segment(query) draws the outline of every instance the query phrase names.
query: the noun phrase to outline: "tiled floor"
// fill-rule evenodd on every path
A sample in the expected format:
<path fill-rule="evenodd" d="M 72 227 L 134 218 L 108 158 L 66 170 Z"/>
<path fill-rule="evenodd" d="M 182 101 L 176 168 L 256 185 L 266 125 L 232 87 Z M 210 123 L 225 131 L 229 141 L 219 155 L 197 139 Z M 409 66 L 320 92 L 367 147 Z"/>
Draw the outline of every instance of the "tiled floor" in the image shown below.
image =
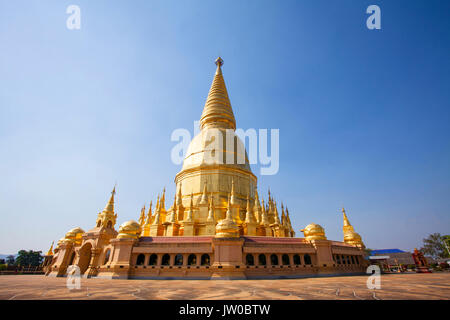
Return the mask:
<path fill-rule="evenodd" d="M 231 281 L 221 280 L 125 280 L 81 279 L 81 290 L 69 290 L 66 286 L 66 278 L 52 278 L 39 275 L 14 275 L 0 276 L 0 299 L 6 300 L 11 299 L 358 299 L 450 299 L 450 273 L 433 273 L 431 274 L 390 274 L 381 276 L 381 290 L 368 290 L 366 284 L 368 276 L 360 276 L 317 278 L 272 280 L 235 280 Z"/>

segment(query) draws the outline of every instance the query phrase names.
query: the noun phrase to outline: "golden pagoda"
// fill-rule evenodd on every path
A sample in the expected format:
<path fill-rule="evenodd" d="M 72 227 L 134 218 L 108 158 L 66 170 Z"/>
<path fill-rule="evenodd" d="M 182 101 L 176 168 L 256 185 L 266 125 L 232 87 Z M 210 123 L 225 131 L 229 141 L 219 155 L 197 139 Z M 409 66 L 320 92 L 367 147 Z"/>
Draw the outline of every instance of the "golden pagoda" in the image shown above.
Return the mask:
<path fill-rule="evenodd" d="M 86 232 L 79 227 L 71 229 L 57 244 L 54 250 L 52 246 L 45 257 L 44 270 L 48 276 L 65 276 L 68 266 L 77 265 L 84 277 L 170 279 L 237 279 L 284 278 L 306 276 L 356 274 L 364 272 L 363 245 L 360 235 L 356 233 L 348 220 L 344 208 L 344 242 L 327 240 L 323 226 L 312 223 L 301 230 L 305 238 L 296 238 L 287 205 L 276 200 L 269 189 L 266 201 L 257 192 L 257 177 L 252 173 L 243 143 L 236 133 L 236 122 L 222 72 L 223 61 L 220 57 L 215 61 L 216 69 L 200 120 L 200 131 L 190 143 L 181 169 L 175 177 L 173 204 L 166 210 L 166 189 L 157 195 L 154 210 L 151 201 L 147 213 L 145 205 L 141 208 L 136 221 L 132 220 L 122 223 L 116 232 L 115 186 L 105 207 L 97 216 L 94 227 Z"/>
<path fill-rule="evenodd" d="M 365 246 L 359 234 L 355 232 L 353 227 L 350 223 L 346 214 L 346 212 L 344 208 L 342 208 L 343 218 L 344 221 L 343 226 L 344 242 L 353 245 L 365 248 Z"/>
<path fill-rule="evenodd" d="M 213 235 L 217 232 L 211 226 L 211 221 L 219 221 L 225 219 L 229 209 L 231 218 L 237 225 L 238 235 L 254 235 L 285 237 L 295 236 L 292 227 L 289 223 L 281 224 L 276 203 L 269 191 L 268 223 L 258 229 L 256 221 L 245 222 L 247 213 L 253 218 L 254 207 L 259 215 L 260 204 L 256 192 L 257 179 L 251 170 L 245 148 L 239 147 L 244 144 L 235 133 L 236 123 L 222 72 L 223 60 L 219 57 L 216 61 L 216 70 L 200 120 L 200 132 L 190 143 L 181 171 L 175 176 L 175 196 L 174 203 L 166 212 L 165 203 L 165 187 L 161 198 L 157 198 L 157 204 L 153 216 L 149 215 L 145 218 L 145 206 L 141 211 L 139 219 L 143 236 L 192 236 Z M 234 142 L 231 146 L 226 144 L 226 134 L 231 134 Z M 210 143 L 218 136 L 224 139 L 223 143 Z M 225 161 L 228 154 L 234 154 L 232 161 Z M 244 160 L 242 164 L 238 162 L 239 157 Z M 220 154 L 222 158 L 210 156 Z M 208 215 L 212 210 L 213 216 Z"/>

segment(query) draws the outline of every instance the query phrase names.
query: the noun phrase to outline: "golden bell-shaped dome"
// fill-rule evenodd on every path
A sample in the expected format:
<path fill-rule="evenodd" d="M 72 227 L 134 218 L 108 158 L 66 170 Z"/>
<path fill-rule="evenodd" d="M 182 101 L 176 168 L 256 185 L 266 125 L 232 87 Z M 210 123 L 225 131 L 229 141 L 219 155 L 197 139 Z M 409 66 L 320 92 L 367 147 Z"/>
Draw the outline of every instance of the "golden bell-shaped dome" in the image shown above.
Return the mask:
<path fill-rule="evenodd" d="M 64 241 L 69 242 L 74 242 L 77 244 L 81 244 L 82 240 L 82 236 L 85 232 L 84 230 L 79 227 L 77 227 L 68 231 L 65 235 Z"/>
<path fill-rule="evenodd" d="M 117 238 L 122 239 L 127 239 L 125 238 L 133 239 L 137 239 L 141 233 L 141 225 L 137 222 L 133 220 L 130 220 L 120 225 L 119 229 L 119 233 Z"/>
<path fill-rule="evenodd" d="M 79 227 L 75 227 L 77 228 L 74 228 L 68 231 L 65 236 L 67 238 L 69 238 L 77 236 L 78 234 L 82 234 L 86 232 L 85 231 Z"/>
<path fill-rule="evenodd" d="M 239 237 L 239 228 L 237 224 L 231 219 L 224 219 L 218 222 L 216 226 L 216 234 L 215 236 L 220 238 Z"/>
<path fill-rule="evenodd" d="M 311 223 L 313 224 L 310 224 L 300 231 L 304 233 L 305 239 L 309 241 L 312 240 L 327 240 L 326 236 L 325 235 L 325 231 L 323 227 L 317 224 Z"/>
<path fill-rule="evenodd" d="M 354 232 L 349 232 L 345 234 L 344 235 L 344 242 L 352 245 L 359 246 L 363 245 L 362 239 L 360 235 L 358 233 Z"/>
<path fill-rule="evenodd" d="M 191 141 L 187 150 L 186 156 L 183 162 L 182 171 L 194 168 L 208 166 L 215 166 L 220 165 L 224 167 L 229 167 L 251 172 L 248 156 L 242 141 L 233 130 L 226 131 L 220 128 L 205 128 L 197 135 Z M 226 159 L 229 154 L 233 154 L 233 159 Z M 233 143 L 227 143 L 228 138 Z"/>

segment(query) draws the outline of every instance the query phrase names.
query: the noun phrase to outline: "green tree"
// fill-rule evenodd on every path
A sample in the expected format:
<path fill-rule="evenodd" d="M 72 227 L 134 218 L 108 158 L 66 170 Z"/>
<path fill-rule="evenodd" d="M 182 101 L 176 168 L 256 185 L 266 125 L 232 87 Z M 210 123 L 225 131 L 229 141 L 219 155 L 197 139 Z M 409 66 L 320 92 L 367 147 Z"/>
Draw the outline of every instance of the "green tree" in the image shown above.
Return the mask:
<path fill-rule="evenodd" d="M 20 250 L 16 259 L 15 263 L 16 265 L 25 266 L 31 265 L 32 266 L 39 266 L 42 262 L 43 258 L 42 254 L 41 256 L 42 251 L 36 251 L 30 250 L 28 251 L 24 250 Z"/>
<path fill-rule="evenodd" d="M 15 261 L 15 257 L 12 255 L 10 255 L 6 257 L 6 263 L 9 265 L 14 265 Z"/>
<path fill-rule="evenodd" d="M 450 257 L 450 235 L 445 235 L 441 237 L 443 238 L 442 239 L 446 248 L 445 249 L 446 254 L 445 258 Z"/>
<path fill-rule="evenodd" d="M 443 241 L 444 241 L 442 236 L 438 233 L 433 233 L 428 236 L 428 238 L 423 239 L 423 246 L 420 250 L 424 255 L 428 255 L 433 257 L 435 258 L 437 257 L 444 258 L 449 256 L 448 252 L 445 246 Z"/>

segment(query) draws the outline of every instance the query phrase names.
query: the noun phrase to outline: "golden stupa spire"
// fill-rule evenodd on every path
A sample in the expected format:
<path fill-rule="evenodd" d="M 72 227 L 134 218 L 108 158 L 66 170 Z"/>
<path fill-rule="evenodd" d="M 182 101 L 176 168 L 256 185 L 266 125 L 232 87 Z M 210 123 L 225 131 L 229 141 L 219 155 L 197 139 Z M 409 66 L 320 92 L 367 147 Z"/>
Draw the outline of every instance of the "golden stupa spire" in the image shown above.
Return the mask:
<path fill-rule="evenodd" d="M 115 189 L 116 187 L 115 185 L 112 191 L 111 195 L 104 209 L 97 215 L 96 226 L 97 227 L 109 227 L 113 228 L 116 222 L 117 214 L 115 214 L 114 209 L 114 199 L 116 191 Z"/>
<path fill-rule="evenodd" d="M 290 226 L 291 224 L 289 213 L 287 205 L 286 207 L 286 218 L 289 224 Z"/>
<path fill-rule="evenodd" d="M 190 206 L 187 214 L 186 221 L 187 222 L 193 222 L 193 193 L 191 193 L 190 204 Z"/>
<path fill-rule="evenodd" d="M 157 203 L 155 208 L 155 212 L 154 219 L 152 225 L 158 225 L 160 222 L 160 213 L 161 203 L 160 196 L 158 193 L 157 199 Z"/>
<path fill-rule="evenodd" d="M 266 211 L 264 199 L 262 199 L 262 211 L 261 220 L 260 224 L 264 226 L 264 225 L 268 225 L 269 223 L 267 215 L 267 211 Z"/>
<path fill-rule="evenodd" d="M 147 213 L 147 216 L 145 224 L 148 225 L 151 223 L 152 215 L 152 201 L 150 201 L 149 209 Z"/>
<path fill-rule="evenodd" d="M 254 223 L 255 221 L 254 216 L 251 209 L 250 204 L 249 194 L 248 196 L 247 194 L 247 204 L 246 213 L 245 222 L 248 223 Z"/>
<path fill-rule="evenodd" d="M 155 217 L 153 222 L 152 225 L 159 225 L 160 221 L 160 211 L 158 210 L 156 210 Z"/>
<path fill-rule="evenodd" d="M 231 196 L 230 200 L 231 204 L 235 204 L 236 203 L 235 194 L 235 187 L 234 178 L 232 178 L 231 194 Z"/>
<path fill-rule="evenodd" d="M 165 210 L 165 194 L 166 190 L 164 186 L 163 193 L 163 194 L 160 201 L 160 210 L 166 211 Z"/>
<path fill-rule="evenodd" d="M 178 192 L 177 203 L 178 206 L 182 206 L 182 193 L 181 189 L 182 185 L 180 181 Z"/>
<path fill-rule="evenodd" d="M 158 212 L 160 208 L 160 197 L 158 193 L 156 206 L 155 208 L 155 212 Z"/>
<path fill-rule="evenodd" d="M 229 193 L 228 198 L 227 209 L 226 214 L 226 218 L 224 219 L 229 220 L 234 220 L 232 219 L 231 206 L 231 196 Z"/>
<path fill-rule="evenodd" d="M 48 256 L 53 255 L 53 249 L 54 241 L 53 241 L 50 248 L 47 253 L 46 255 Z"/>
<path fill-rule="evenodd" d="M 145 216 L 145 212 L 144 214 L 145 210 L 144 207 L 142 207 L 140 212 L 140 216 L 138 220 L 138 221 L 141 226 L 144 224 Z"/>
<path fill-rule="evenodd" d="M 346 212 L 344 208 L 344 206 L 342 209 L 344 222 L 344 226 L 351 226 L 351 225 L 346 214 Z"/>
<path fill-rule="evenodd" d="M 344 221 L 343 226 L 344 242 L 352 245 L 360 247 L 364 247 L 364 244 L 359 234 L 355 232 L 354 228 L 350 223 L 347 216 L 344 208 L 342 208 L 343 217 Z"/>
<path fill-rule="evenodd" d="M 207 220 L 209 222 L 213 222 L 215 221 L 214 212 L 213 196 L 212 192 L 211 195 L 209 205 L 209 210 Z"/>
<path fill-rule="evenodd" d="M 172 208 L 175 213 L 177 202 L 177 196 L 175 192 L 174 197 L 174 201 L 172 207 L 174 208 Z"/>
<path fill-rule="evenodd" d="M 234 130 L 236 127 L 236 122 L 228 95 L 221 69 L 224 62 L 219 56 L 215 62 L 217 66 L 216 72 L 203 110 L 200 121 L 200 128 L 202 129 L 207 126 L 225 128 Z"/>
<path fill-rule="evenodd" d="M 280 224 L 280 221 L 277 207 L 276 202 L 273 202 L 273 206 L 274 210 L 273 208 L 274 216 L 274 223 L 276 224 Z"/>
<path fill-rule="evenodd" d="M 170 213 L 169 213 L 167 217 L 166 222 L 173 223 L 177 222 L 176 221 L 176 195 L 175 193 L 173 205 L 171 209 L 172 209 Z"/>
<path fill-rule="evenodd" d="M 201 199 L 200 204 L 206 204 L 208 203 L 207 198 L 207 185 L 205 181 L 203 192 Z"/>
<path fill-rule="evenodd" d="M 254 212 L 255 218 L 257 223 L 260 223 L 261 207 L 259 200 L 258 192 L 256 186 L 255 189 L 255 195 L 254 208 Z"/>
<path fill-rule="evenodd" d="M 116 192 L 115 189 L 116 187 L 114 186 L 113 190 L 112 190 L 110 198 L 108 202 L 103 211 L 103 212 L 112 213 L 114 212 L 114 197 Z"/>

